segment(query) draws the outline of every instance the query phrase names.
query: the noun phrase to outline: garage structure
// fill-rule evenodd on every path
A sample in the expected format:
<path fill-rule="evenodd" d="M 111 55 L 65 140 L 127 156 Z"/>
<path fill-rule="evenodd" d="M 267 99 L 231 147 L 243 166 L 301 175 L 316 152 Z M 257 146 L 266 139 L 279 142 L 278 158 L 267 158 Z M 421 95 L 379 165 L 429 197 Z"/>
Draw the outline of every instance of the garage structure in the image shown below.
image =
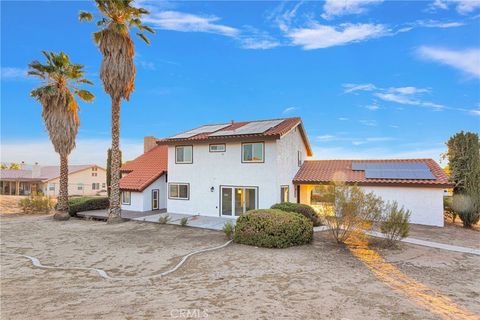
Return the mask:
<path fill-rule="evenodd" d="M 357 185 L 367 192 L 372 192 L 379 196 L 385 201 L 397 201 L 402 206 L 411 211 L 410 223 L 443 227 L 444 223 L 443 213 L 443 203 L 444 189 L 452 187 L 446 174 L 433 159 L 400 159 L 398 160 L 319 160 L 305 161 L 295 177 L 293 182 L 299 195 L 299 202 L 310 205 L 323 214 L 328 214 L 333 208 L 334 197 L 333 193 L 334 183 L 341 183 L 349 185 Z"/>

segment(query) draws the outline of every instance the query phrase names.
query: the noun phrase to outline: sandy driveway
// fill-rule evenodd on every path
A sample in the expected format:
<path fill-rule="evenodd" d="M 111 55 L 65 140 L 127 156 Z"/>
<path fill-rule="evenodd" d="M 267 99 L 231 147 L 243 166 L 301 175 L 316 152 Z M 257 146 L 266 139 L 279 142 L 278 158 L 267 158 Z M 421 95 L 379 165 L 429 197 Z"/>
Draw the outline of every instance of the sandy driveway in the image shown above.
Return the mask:
<path fill-rule="evenodd" d="M 369 266 L 347 248 L 333 243 L 327 233 L 316 233 L 313 245 L 279 250 L 232 245 L 220 250 L 193 257 L 179 271 L 164 278 L 136 279 L 137 275 L 152 275 L 166 270 L 178 262 L 181 256 L 193 250 L 222 244 L 225 240 L 220 232 L 166 225 L 132 222 L 112 226 L 99 222 L 76 220 L 54 222 L 44 217 L 18 216 L 2 216 L 1 221 L 1 251 L 37 256 L 44 264 L 97 267 L 104 269 L 113 275 L 131 277 L 127 280 L 117 281 L 104 280 L 93 273 L 77 271 L 58 271 L 34 269 L 26 259 L 1 256 L 1 319 L 178 319 L 188 315 L 211 319 L 291 319 L 295 318 L 312 319 L 328 318 L 339 319 L 439 319 L 434 305 L 425 304 L 408 291 L 397 290 L 371 270 Z M 478 279 L 480 268 L 480 257 L 403 244 L 400 250 L 387 250 L 375 249 L 386 263 L 428 289 L 430 294 L 445 298 L 467 314 L 480 314 L 480 291 Z"/>

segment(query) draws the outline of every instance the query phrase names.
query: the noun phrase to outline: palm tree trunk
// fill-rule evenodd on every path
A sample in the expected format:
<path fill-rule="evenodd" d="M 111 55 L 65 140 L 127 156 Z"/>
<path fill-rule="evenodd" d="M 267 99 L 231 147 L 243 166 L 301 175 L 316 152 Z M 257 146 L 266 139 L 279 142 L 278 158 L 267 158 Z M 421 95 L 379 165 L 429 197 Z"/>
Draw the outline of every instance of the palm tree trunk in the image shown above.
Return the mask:
<path fill-rule="evenodd" d="M 122 220 L 121 215 L 119 182 L 120 178 L 120 151 L 119 147 L 120 133 L 120 97 L 112 97 L 112 129 L 111 166 L 111 179 L 110 202 L 109 216 L 107 222 L 112 223 L 118 222 Z"/>
<path fill-rule="evenodd" d="M 54 216 L 54 219 L 59 220 L 69 220 L 70 216 L 68 212 L 69 207 L 68 202 L 68 156 L 60 155 L 60 185 L 59 194 L 57 200 L 57 209 Z"/>

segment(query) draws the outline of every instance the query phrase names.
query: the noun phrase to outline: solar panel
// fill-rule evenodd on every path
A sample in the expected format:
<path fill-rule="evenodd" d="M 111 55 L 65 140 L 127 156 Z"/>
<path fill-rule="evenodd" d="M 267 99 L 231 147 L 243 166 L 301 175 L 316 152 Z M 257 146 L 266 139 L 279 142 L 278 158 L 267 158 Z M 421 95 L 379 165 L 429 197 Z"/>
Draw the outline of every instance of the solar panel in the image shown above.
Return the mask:
<path fill-rule="evenodd" d="M 365 178 L 370 179 L 414 179 L 425 180 L 436 179 L 436 178 L 425 163 L 411 162 L 366 162 L 364 163 L 352 163 L 352 170 L 357 170 L 365 171 Z"/>
<path fill-rule="evenodd" d="M 258 121 L 249 123 L 241 127 L 234 130 L 228 130 L 216 132 L 209 136 L 225 136 L 232 135 L 247 134 L 251 134 L 262 133 L 276 126 L 285 120 L 269 120 L 267 121 Z"/>
<path fill-rule="evenodd" d="M 207 125 L 194 129 L 181 133 L 171 137 L 172 138 L 187 138 L 203 133 L 209 133 L 214 132 L 221 129 L 229 126 L 231 124 L 222 124 L 220 125 Z"/>

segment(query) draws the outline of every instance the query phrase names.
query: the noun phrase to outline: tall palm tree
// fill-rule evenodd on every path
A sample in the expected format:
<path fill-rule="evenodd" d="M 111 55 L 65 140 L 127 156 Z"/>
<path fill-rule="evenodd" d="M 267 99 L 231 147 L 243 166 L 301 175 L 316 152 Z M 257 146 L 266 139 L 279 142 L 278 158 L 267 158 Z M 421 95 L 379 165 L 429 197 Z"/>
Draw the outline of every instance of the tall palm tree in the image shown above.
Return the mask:
<path fill-rule="evenodd" d="M 78 115 L 79 108 L 75 98 L 75 96 L 86 102 L 91 102 L 95 97 L 91 92 L 81 89 L 79 86 L 83 84 L 93 84 L 92 82 L 84 78 L 84 74 L 83 65 L 72 63 L 67 55 L 62 52 L 58 53 L 41 51 L 46 58 L 46 65 L 36 60 L 29 64 L 29 69 L 28 75 L 39 77 L 44 83 L 39 87 L 31 91 L 30 95 L 38 100 L 43 107 L 42 114 L 48 134 L 56 152 L 60 155 L 60 187 L 57 208 L 54 218 L 58 220 L 69 220 L 68 208 L 68 156 L 75 147 L 75 140 L 80 123 Z"/>
<path fill-rule="evenodd" d="M 110 223 L 121 221 L 120 192 L 119 188 L 120 172 L 120 151 L 119 146 L 120 132 L 120 102 L 122 98 L 128 101 L 130 94 L 134 89 L 135 68 L 134 63 L 134 45 L 130 33 L 130 27 L 135 27 L 142 31 L 154 33 L 153 29 L 142 24 L 141 17 L 149 12 L 142 8 L 132 7 L 133 0 L 95 0 L 98 9 L 101 17 L 96 23 L 101 29 L 93 34 L 93 38 L 103 57 L 100 72 L 100 77 L 104 86 L 104 90 L 111 96 L 112 110 L 112 134 L 112 147 L 110 205 L 108 221 Z M 92 14 L 87 12 L 80 12 L 79 21 L 90 21 L 94 18 Z M 141 32 L 137 32 L 137 36 L 148 44 L 150 40 Z"/>

